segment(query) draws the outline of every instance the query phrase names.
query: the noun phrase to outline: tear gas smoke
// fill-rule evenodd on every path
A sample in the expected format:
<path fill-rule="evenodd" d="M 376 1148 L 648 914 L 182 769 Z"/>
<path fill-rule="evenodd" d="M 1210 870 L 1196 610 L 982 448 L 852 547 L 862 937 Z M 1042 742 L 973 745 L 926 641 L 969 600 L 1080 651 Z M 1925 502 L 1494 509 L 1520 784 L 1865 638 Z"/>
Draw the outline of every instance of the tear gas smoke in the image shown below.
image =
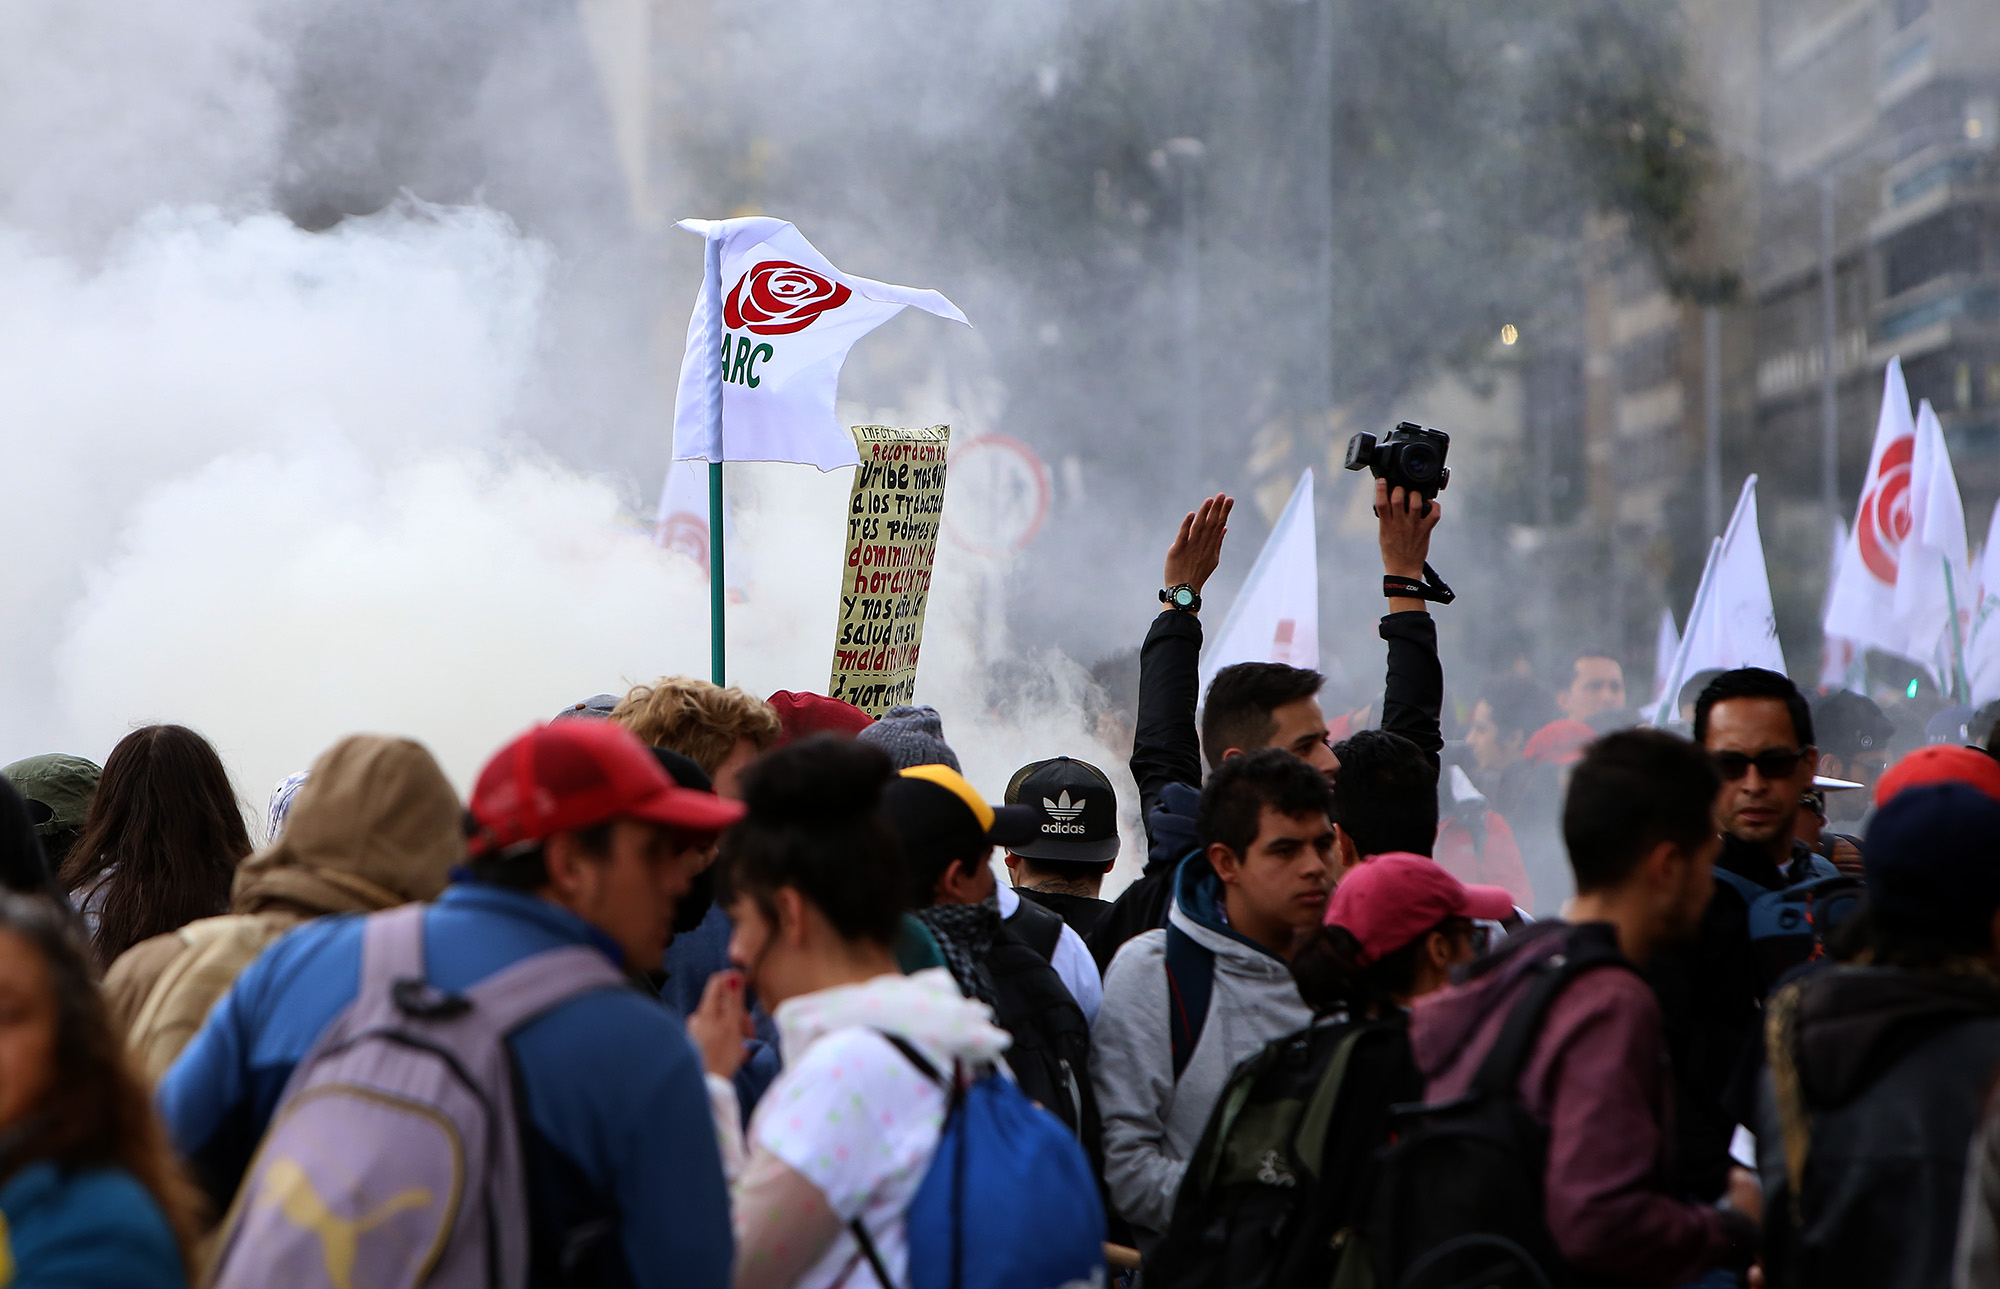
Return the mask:
<path fill-rule="evenodd" d="M 1548 189 L 1528 111 L 1536 68 L 1569 28 L 1532 6 L 1289 6 L 1239 13 L 1188 0 L 1154 12 L 1123 0 L 972 11 L 912 28 L 898 11 L 642 5 L 626 13 L 654 23 L 641 121 L 617 116 L 615 1 L 445 0 L 416 9 L 379 0 L 221 0 L 194 8 L 24 0 L 0 11 L 0 460 L 11 486 L 0 516 L 0 758 L 58 749 L 101 758 L 126 727 L 149 719 L 186 721 L 217 740 L 247 801 L 350 729 L 411 733 L 430 742 L 460 786 L 505 735 L 585 695 L 673 671 L 707 674 L 703 574 L 640 535 L 668 457 L 669 387 L 701 257 L 662 217 L 762 208 L 795 220 L 835 262 L 858 272 L 946 289 L 983 330 L 964 334 L 898 318 L 855 351 L 843 418 L 1017 433 L 1052 457 L 1060 485 L 1049 536 L 1026 558 L 990 561 L 941 545 L 918 698 L 937 704 L 974 780 L 990 792 L 1027 759 L 1079 753 L 1102 765 L 1134 808 L 1123 749 L 1099 743 L 1094 689 L 1077 663 L 1137 643 L 1171 524 L 1204 488 L 1283 486 L 1357 415 L 1326 382 L 1329 336 L 1370 346 L 1380 320 L 1426 338 L 1436 317 L 1486 331 L 1502 277 L 1520 227 L 1485 232 L 1512 194 Z M 731 611 L 731 677 L 755 692 L 826 685 L 846 476 L 761 465 L 731 469 L 747 601 Z M 1370 689 L 1380 667 L 1366 523 L 1325 524 L 1329 653 Z M 1263 532 L 1247 505 L 1210 598 L 1224 609 Z M 1481 450 L 1476 426 L 1402 407 L 1454 431 L 1467 501 Z M 1435 349 L 1403 359 L 1374 345 L 1371 370 L 1420 381 Z M 1479 23 L 1542 34 L 1495 62 Z M 1334 264 L 1338 230 L 1361 229 L 1352 264 Z M 1492 526 L 1443 540 L 1492 551 Z M 1535 239 L 1550 199 L 1518 215 Z"/>
<path fill-rule="evenodd" d="M 189 723 L 217 742 L 253 815 L 265 787 L 354 729 L 407 733 L 427 741 L 462 788 L 498 742 L 573 700 L 670 672 L 708 673 L 705 576 L 689 560 L 655 547 L 633 520 L 651 484 L 579 470 L 576 409 L 562 407 L 552 369 L 575 342 L 574 257 L 488 206 L 435 206 L 406 196 L 380 212 L 309 233 L 256 198 L 279 172 L 283 52 L 270 33 L 300 21 L 300 9 L 277 5 L 208 10 L 206 28 L 177 24 L 156 65 L 137 62 L 147 15 L 84 29 L 58 10 L 10 10 L 7 51 L 41 50 L 51 67 L 16 67 L 10 83 L 44 88 L 0 104 L 0 136 L 10 157 L 47 156 L 51 165 L 9 168 L 0 192 L 0 457 L 13 484 L 0 518 L 7 614 L 0 618 L 0 758 L 59 748 L 101 758 L 128 728 L 153 719 Z M 732 467 L 747 598 L 731 612 L 731 678 L 754 691 L 824 688 L 832 635 L 847 477 L 782 466 Z M 976 572 L 948 553 L 941 560 L 922 695 L 943 707 L 970 771 L 995 788 L 1023 760 L 1081 748 L 1081 716 L 1048 712 L 984 723 Z M 651 443 L 624 458 L 664 461 L 664 416 Z M 79 104 L 95 103 L 98 129 L 82 129 Z M 206 139 L 204 149 L 175 148 L 175 135 Z M 918 412 L 952 417 L 934 396 Z M 1086 751 L 1119 774 L 1115 753 Z"/>

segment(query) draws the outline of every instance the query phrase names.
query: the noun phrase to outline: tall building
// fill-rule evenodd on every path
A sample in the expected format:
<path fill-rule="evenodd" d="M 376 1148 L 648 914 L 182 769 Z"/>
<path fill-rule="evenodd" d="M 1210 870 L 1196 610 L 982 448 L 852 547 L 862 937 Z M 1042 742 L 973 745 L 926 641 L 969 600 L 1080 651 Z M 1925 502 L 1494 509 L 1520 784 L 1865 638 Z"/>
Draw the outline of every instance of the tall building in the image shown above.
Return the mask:
<path fill-rule="evenodd" d="M 1700 301 L 1668 293 L 1648 265 L 1617 255 L 1617 231 L 1607 229 L 1586 281 L 1586 437 L 1592 457 L 1590 517 L 1643 601 L 1650 571 L 1678 614 L 1685 612 L 1717 512 L 1725 519 L 1745 475 L 1755 472 L 1780 631 L 1795 671 L 1811 669 L 1835 518 L 1850 518 L 1862 486 L 1888 359 L 1901 355 L 1912 398 L 1929 398 L 1945 428 L 1977 543 L 2000 490 L 2000 84 L 2000 20 L 1991 0 L 1684 0 L 1695 89 L 1707 105 L 1720 173 L 1690 258 L 1703 273 L 1735 275 L 1740 287 L 1709 316 Z M 1643 650 L 1653 609 L 1627 604 L 1620 620 L 1628 649 Z"/>

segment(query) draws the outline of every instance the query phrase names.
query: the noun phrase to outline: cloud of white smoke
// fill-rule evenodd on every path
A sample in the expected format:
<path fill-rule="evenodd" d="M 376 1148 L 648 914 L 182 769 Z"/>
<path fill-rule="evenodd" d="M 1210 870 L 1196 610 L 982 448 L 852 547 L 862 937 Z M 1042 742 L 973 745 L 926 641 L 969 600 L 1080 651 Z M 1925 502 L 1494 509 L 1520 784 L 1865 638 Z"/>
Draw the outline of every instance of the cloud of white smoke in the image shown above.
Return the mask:
<path fill-rule="evenodd" d="M 708 674 L 707 582 L 696 565 L 654 546 L 634 516 L 658 482 L 593 475 L 565 447 L 605 430 L 552 391 L 548 366 L 579 306 L 565 253 L 490 208 L 403 201 L 382 213 L 309 233 L 267 207 L 283 165 L 282 83 L 303 0 L 230 0 L 169 21 L 137 1 L 92 18 L 39 0 L 0 13 L 0 262 L 0 469 L 10 485 L 0 520 L 0 761 L 55 749 L 102 759 L 125 731 L 152 720 L 188 723 L 216 742 L 253 817 L 270 785 L 352 730 L 406 733 L 426 741 L 462 790 L 501 740 L 573 701 L 668 673 Z M 754 692 L 825 688 L 834 626 L 847 474 L 763 464 L 730 468 L 747 598 L 730 610 L 730 680 Z M 1093 758 L 1128 786 L 1119 752 L 1094 743 L 1079 701 L 1086 678 L 1059 656 L 1041 659 L 1034 694 L 994 694 L 988 678 L 994 585 L 974 557 L 942 548 L 919 698 L 939 705 L 973 780 L 994 796 L 1020 763 L 1062 753 Z M 921 424 L 958 415 L 935 391 L 895 393 L 873 380 L 869 417 Z"/>

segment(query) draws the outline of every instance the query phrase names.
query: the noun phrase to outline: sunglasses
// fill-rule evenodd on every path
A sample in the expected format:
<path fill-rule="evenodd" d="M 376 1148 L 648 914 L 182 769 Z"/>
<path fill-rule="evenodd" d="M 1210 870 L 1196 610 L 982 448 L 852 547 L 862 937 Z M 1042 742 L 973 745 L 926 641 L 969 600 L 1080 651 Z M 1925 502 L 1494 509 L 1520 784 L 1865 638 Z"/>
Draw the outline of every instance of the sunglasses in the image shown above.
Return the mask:
<path fill-rule="evenodd" d="M 1712 755 L 1712 761 L 1724 779 L 1731 782 L 1742 779 L 1753 764 L 1764 779 L 1779 780 L 1787 778 L 1793 774 L 1804 757 L 1803 751 L 1792 749 L 1768 749 L 1752 756 L 1738 752 L 1720 752 Z"/>

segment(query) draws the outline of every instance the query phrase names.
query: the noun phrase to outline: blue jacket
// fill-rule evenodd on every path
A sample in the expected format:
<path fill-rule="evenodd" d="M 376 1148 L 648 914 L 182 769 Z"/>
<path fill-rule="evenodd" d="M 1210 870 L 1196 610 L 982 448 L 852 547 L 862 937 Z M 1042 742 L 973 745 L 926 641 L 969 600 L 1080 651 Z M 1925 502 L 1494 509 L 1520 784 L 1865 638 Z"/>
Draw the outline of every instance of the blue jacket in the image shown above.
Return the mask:
<path fill-rule="evenodd" d="M 722 1288 L 730 1283 L 733 1245 L 728 1201 L 700 1060 L 681 1023 L 657 1000 L 637 991 L 599 990 L 571 999 L 516 1030 L 508 1040 L 520 1088 L 536 1284 L 549 1282 L 565 1266 L 564 1283 Z M 170 1136 L 220 1206 L 231 1199 L 296 1064 L 358 989 L 362 919 L 335 915 L 308 922 L 273 945 L 240 975 L 161 1083 L 157 1099 Z M 425 954 L 429 981 L 444 991 L 459 991 L 537 951 L 587 943 L 621 957 L 600 932 L 564 909 L 529 894 L 473 881 L 450 886 L 426 915 Z"/>
<path fill-rule="evenodd" d="M 69 1172 L 47 1161 L 27 1165 L 0 1188 L 0 1215 L 4 1215 L 4 1251 L 0 1251 L 0 1284 L 9 1289 L 184 1289 L 186 1282 L 178 1247 L 166 1218 L 151 1194 L 129 1173 L 116 1167 Z"/>

